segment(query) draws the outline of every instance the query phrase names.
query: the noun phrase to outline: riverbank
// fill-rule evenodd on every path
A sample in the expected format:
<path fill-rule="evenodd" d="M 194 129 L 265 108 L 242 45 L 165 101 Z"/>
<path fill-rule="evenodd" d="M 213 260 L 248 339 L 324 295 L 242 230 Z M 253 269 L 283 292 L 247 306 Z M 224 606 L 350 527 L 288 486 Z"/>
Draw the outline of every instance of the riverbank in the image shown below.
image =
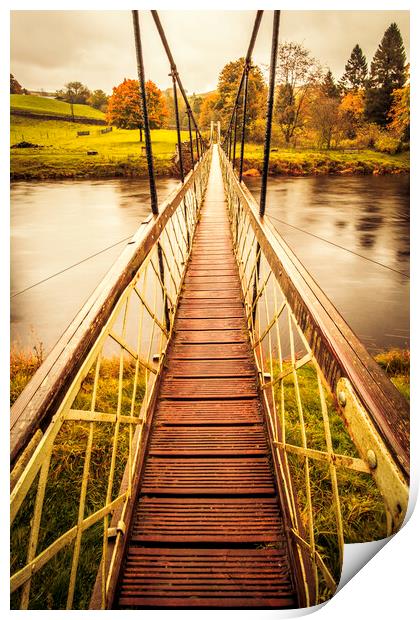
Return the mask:
<path fill-rule="evenodd" d="M 367 149 L 354 151 L 322 151 L 310 150 L 296 151 L 288 149 L 276 149 L 271 152 L 270 157 L 269 173 L 276 176 L 343 175 L 369 175 L 406 174 L 410 173 L 410 156 L 409 152 L 394 154 L 382 153 Z M 263 152 L 262 146 L 252 145 L 246 145 L 244 156 L 244 169 L 249 176 L 257 176 L 262 172 Z"/>
<path fill-rule="evenodd" d="M 57 120 L 46 120 L 11 115 L 11 181 L 86 178 L 94 179 L 127 177 L 136 178 L 146 178 L 148 173 L 143 143 L 139 143 L 139 131 L 111 128 L 107 131 L 95 125 Z M 277 176 L 343 175 L 365 175 L 408 174 L 410 169 L 409 151 L 393 155 L 370 150 L 350 151 L 330 151 L 273 149 L 270 156 L 270 174 Z M 162 129 L 151 131 L 153 147 L 155 170 L 157 176 L 179 176 L 174 161 L 175 147 L 177 139 L 175 130 Z M 263 154 L 263 145 L 248 144 L 245 149 L 244 170 L 248 176 L 259 176 L 262 170 Z M 16 148 L 22 141 L 34 146 L 27 148 Z M 188 131 L 180 133 L 182 140 L 188 140 Z"/>
<path fill-rule="evenodd" d="M 144 143 L 139 142 L 139 131 L 111 128 L 106 132 L 98 126 L 55 120 L 43 120 L 11 115 L 11 148 L 10 152 L 11 172 L 11 180 L 38 180 L 80 178 L 107 178 L 130 177 L 146 178 L 148 173 L 146 157 L 144 151 Z M 155 171 L 158 176 L 178 176 L 174 158 L 177 135 L 175 130 L 152 130 L 151 134 L 153 146 Z M 23 142 L 28 143 L 33 147 L 20 148 L 15 146 Z M 181 132 L 182 141 L 188 139 L 188 132 Z"/>

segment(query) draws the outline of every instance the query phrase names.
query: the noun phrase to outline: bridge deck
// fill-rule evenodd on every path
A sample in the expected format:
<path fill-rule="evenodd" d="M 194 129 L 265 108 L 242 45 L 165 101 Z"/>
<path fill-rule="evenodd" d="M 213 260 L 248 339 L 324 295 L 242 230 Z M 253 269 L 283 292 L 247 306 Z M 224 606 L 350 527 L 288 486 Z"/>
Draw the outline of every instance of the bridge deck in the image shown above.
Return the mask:
<path fill-rule="evenodd" d="M 141 488 L 134 516 L 125 563 L 122 569 L 117 605 L 121 608 L 280 608 L 296 606 L 296 596 L 293 589 L 286 541 L 269 456 L 269 451 L 257 388 L 256 371 L 250 348 L 238 274 L 233 252 L 218 154 L 214 149 L 210 178 L 176 319 L 174 336 L 168 352 L 167 365 L 162 381 Z"/>

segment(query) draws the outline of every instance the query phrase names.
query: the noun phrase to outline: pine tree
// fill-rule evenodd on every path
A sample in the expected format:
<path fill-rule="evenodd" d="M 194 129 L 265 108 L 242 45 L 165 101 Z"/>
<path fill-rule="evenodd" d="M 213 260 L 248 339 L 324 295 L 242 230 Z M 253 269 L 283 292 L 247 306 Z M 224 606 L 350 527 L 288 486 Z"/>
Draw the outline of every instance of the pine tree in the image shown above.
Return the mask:
<path fill-rule="evenodd" d="M 345 71 L 339 83 L 342 90 L 346 92 L 350 90 L 358 90 L 365 87 L 368 72 L 368 68 L 366 59 L 358 43 L 356 44 L 351 53 L 350 57 L 345 66 Z"/>
<path fill-rule="evenodd" d="M 389 113 L 393 102 L 392 93 L 395 89 L 403 88 L 405 81 L 405 73 L 404 69 L 406 60 L 406 56 L 400 31 L 396 23 L 392 23 L 385 32 L 381 42 L 372 60 L 368 86 L 366 94 L 366 105 L 365 114 L 367 119 L 384 126 L 389 122 Z"/>
<path fill-rule="evenodd" d="M 328 70 L 324 77 L 324 78 L 321 84 L 321 91 L 324 96 L 328 98 L 334 99 L 339 97 L 339 90 L 334 80 L 331 70 Z"/>

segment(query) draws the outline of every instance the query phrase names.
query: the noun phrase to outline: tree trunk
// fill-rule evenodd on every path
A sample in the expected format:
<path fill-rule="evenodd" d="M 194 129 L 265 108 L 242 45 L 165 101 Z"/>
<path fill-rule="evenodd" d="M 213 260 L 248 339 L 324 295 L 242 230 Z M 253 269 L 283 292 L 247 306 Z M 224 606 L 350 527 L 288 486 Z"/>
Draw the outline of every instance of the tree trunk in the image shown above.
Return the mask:
<path fill-rule="evenodd" d="M 139 126 L 140 137 L 140 141 L 142 144 L 143 140 L 143 130 L 142 126 Z"/>

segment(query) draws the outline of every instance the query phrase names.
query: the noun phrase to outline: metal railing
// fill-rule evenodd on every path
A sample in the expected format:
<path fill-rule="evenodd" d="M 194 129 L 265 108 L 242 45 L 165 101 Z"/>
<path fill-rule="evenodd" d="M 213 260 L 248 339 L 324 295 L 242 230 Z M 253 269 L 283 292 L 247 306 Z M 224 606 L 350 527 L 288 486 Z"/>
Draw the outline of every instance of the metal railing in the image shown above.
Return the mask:
<path fill-rule="evenodd" d="M 409 421 L 408 404 L 369 355 L 345 322 L 267 219 L 259 216 L 259 207 L 244 184 L 239 181 L 223 149 L 219 148 L 235 252 L 239 270 L 251 342 L 258 371 L 261 394 L 267 417 L 279 492 L 282 502 L 296 578 L 300 585 L 300 606 L 313 605 L 330 597 L 339 582 L 345 542 L 361 542 L 383 537 L 397 530 L 404 518 L 408 500 L 408 471 Z M 365 513 L 354 518 L 351 512 L 364 509 Z M 359 532 L 351 532 L 354 525 Z"/>
<path fill-rule="evenodd" d="M 149 427 L 149 415 L 153 408 L 168 343 L 172 332 L 175 313 L 210 167 L 209 150 L 186 178 L 184 184 L 162 204 L 159 215 L 149 217 L 141 226 L 120 257 L 16 402 L 12 410 L 11 446 L 13 462 L 11 504 L 11 580 L 12 606 L 24 609 L 40 606 L 75 608 L 88 606 L 93 592 L 102 607 L 106 607 L 115 586 L 114 569 L 123 551 L 123 533 L 130 519 Z"/>

